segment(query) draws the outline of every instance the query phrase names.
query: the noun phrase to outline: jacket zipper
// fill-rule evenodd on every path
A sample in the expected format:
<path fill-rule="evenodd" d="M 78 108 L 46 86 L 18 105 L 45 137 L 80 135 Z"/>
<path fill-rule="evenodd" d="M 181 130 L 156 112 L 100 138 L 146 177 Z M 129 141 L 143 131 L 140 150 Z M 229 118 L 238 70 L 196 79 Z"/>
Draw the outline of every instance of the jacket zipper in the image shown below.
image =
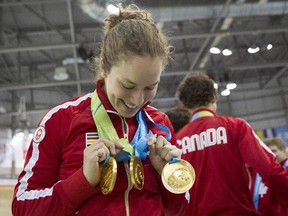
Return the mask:
<path fill-rule="evenodd" d="M 130 169 L 128 161 L 124 161 L 124 165 L 127 177 L 128 184 L 128 188 L 126 190 L 124 194 L 125 207 L 126 211 L 126 216 L 130 216 L 129 198 L 129 194 L 133 186 L 130 180 Z M 127 139 L 128 141 L 129 128 L 127 122 L 126 123 L 125 118 L 121 117 L 122 122 L 123 126 L 122 128 L 123 128 L 124 139 Z"/>

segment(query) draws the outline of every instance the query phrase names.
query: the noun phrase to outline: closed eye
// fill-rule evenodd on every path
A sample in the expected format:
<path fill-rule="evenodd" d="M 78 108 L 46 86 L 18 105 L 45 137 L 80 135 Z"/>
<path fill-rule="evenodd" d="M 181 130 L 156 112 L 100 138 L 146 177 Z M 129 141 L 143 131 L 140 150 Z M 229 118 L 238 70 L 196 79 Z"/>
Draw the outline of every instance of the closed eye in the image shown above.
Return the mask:
<path fill-rule="evenodd" d="M 145 90 L 151 91 L 155 89 L 157 87 L 154 86 L 152 87 L 146 87 Z"/>
<path fill-rule="evenodd" d="M 126 86 L 122 84 L 122 87 L 126 89 L 130 90 L 134 88 L 134 86 Z"/>
<path fill-rule="evenodd" d="M 156 89 L 158 85 L 158 83 L 156 83 L 150 86 L 146 87 L 145 86 L 145 90 L 151 91 Z"/>

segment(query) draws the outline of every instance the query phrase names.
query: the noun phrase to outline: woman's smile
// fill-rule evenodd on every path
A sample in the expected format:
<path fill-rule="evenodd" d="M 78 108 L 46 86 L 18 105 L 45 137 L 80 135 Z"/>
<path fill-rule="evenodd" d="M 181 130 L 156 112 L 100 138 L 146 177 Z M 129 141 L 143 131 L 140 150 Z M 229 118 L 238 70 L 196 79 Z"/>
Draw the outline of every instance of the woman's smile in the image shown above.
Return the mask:
<path fill-rule="evenodd" d="M 126 106 L 131 109 L 135 109 L 137 106 L 126 103 L 128 102 L 123 101 Z"/>

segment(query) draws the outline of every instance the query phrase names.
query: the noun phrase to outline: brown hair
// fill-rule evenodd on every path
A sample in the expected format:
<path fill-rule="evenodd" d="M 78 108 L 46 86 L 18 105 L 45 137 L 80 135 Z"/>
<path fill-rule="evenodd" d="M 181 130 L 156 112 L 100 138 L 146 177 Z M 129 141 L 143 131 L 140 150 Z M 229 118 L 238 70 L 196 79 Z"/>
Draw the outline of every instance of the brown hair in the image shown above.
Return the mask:
<path fill-rule="evenodd" d="M 190 109 L 194 109 L 203 106 L 205 106 L 217 99 L 217 91 L 214 86 L 214 81 L 206 74 L 202 72 L 198 72 L 200 73 L 195 73 L 188 76 L 183 79 L 178 88 L 179 98 L 181 102 L 182 102 L 184 106 Z"/>
<path fill-rule="evenodd" d="M 171 122 L 173 126 L 175 134 L 177 132 L 183 127 L 190 122 L 191 116 L 191 114 L 189 110 L 182 106 L 175 106 L 177 107 L 173 107 L 164 113 L 167 115 Z"/>
<path fill-rule="evenodd" d="M 98 78 L 101 78 L 101 75 L 110 72 L 112 66 L 123 60 L 127 60 L 129 56 L 136 55 L 140 56 L 149 55 L 152 57 L 159 57 L 163 58 L 163 66 L 167 65 L 171 50 L 171 47 L 165 34 L 158 30 L 150 14 L 144 10 L 140 10 L 136 5 L 132 4 L 125 7 L 118 3 L 119 14 L 110 14 L 105 21 L 103 29 L 104 37 L 102 41 L 100 52 L 98 68 Z"/>
<path fill-rule="evenodd" d="M 286 143 L 280 138 L 267 138 L 262 141 L 268 146 L 268 147 L 274 145 L 278 147 L 278 149 L 280 149 L 282 151 L 286 151 Z"/>

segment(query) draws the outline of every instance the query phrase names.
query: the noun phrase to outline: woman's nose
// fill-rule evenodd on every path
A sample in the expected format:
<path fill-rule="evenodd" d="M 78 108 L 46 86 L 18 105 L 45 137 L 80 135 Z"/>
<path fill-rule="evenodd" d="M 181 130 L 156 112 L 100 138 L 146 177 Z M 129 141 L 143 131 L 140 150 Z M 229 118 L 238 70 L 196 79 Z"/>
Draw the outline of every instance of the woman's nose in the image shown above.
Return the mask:
<path fill-rule="evenodd" d="M 129 103 L 131 103 L 131 105 L 141 106 L 144 102 L 144 95 L 143 91 L 136 91 L 131 94 L 129 99 Z"/>

